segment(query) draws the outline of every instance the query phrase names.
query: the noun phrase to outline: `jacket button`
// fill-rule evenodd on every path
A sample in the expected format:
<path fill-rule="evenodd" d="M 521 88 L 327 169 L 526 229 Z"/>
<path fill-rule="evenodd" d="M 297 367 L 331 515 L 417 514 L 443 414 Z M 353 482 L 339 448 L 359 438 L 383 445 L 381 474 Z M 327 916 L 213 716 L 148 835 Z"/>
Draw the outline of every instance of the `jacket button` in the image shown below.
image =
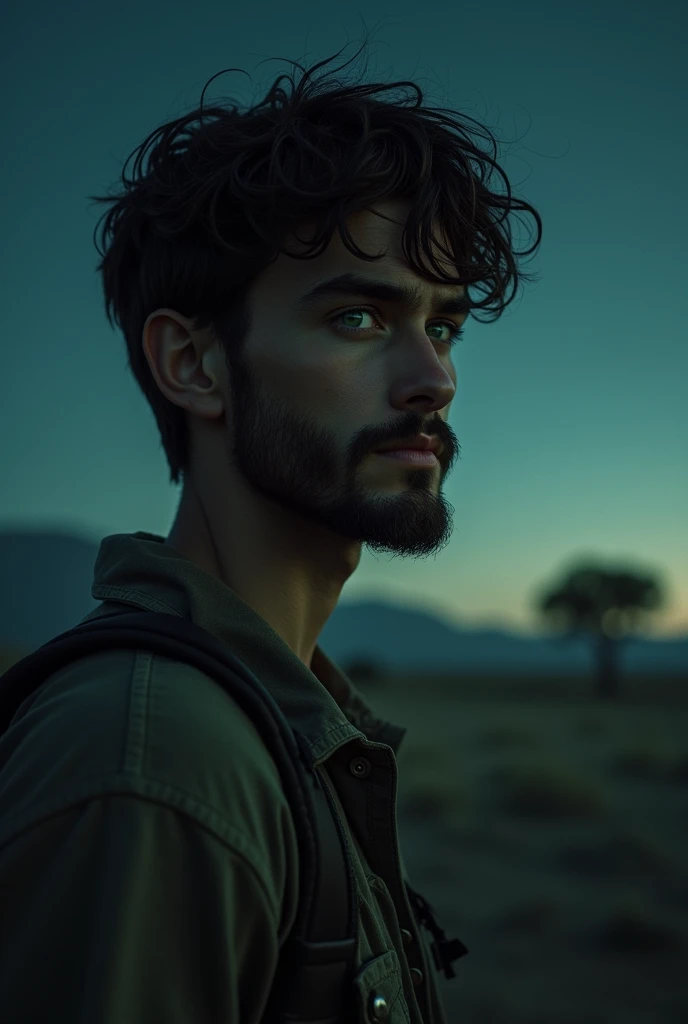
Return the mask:
<path fill-rule="evenodd" d="M 371 762 L 367 758 L 360 756 L 354 758 L 350 761 L 349 768 L 352 775 L 359 778 L 365 778 L 370 775 L 372 768 Z"/>
<path fill-rule="evenodd" d="M 416 968 L 411 968 L 410 972 L 413 980 L 414 987 L 418 987 L 424 980 L 423 972 Z"/>
<path fill-rule="evenodd" d="M 383 995 L 378 995 L 372 992 L 369 1002 L 369 1015 L 373 1021 L 381 1021 L 386 1019 L 389 1014 L 389 1007 L 386 1000 Z"/>
<path fill-rule="evenodd" d="M 404 946 L 407 947 L 412 944 L 413 940 L 412 934 L 409 930 L 402 928 L 401 931 Z"/>

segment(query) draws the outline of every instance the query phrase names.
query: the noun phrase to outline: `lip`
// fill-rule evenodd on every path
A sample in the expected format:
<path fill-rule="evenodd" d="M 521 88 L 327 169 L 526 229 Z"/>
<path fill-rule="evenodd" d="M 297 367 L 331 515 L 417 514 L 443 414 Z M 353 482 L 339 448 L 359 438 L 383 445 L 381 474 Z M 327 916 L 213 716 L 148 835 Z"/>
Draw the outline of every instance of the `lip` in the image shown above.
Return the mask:
<path fill-rule="evenodd" d="M 437 455 L 441 454 L 444 446 L 437 437 L 432 437 L 429 435 L 421 434 L 412 438 L 403 440 L 398 442 L 392 442 L 377 449 L 375 454 L 384 454 L 394 451 L 402 451 L 415 450 L 425 452 L 431 452 Z"/>
<path fill-rule="evenodd" d="M 439 464 L 437 457 L 433 451 L 418 449 L 392 449 L 394 450 L 375 452 L 374 454 L 390 459 L 410 465 L 420 467 L 433 467 Z"/>

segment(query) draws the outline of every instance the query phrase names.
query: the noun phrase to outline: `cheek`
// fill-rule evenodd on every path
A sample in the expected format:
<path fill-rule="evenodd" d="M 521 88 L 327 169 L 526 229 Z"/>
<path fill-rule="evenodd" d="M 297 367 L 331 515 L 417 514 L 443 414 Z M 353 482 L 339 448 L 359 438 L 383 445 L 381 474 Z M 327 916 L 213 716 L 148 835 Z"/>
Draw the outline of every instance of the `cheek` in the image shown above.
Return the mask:
<path fill-rule="evenodd" d="M 354 431 L 367 421 L 366 410 L 379 407 L 379 371 L 365 372 L 365 363 L 358 359 L 344 359 L 332 349 L 325 357 L 325 344 L 318 351 L 313 348 L 299 352 L 294 339 L 283 335 L 279 353 L 266 349 L 256 355 L 252 363 L 257 378 L 268 392 L 298 412 L 312 415 L 326 422 L 346 420 Z M 291 353 L 289 359 L 284 358 L 283 352 Z"/>
<path fill-rule="evenodd" d="M 266 356 L 255 362 L 255 371 L 258 379 L 268 392 L 298 407 L 306 407 L 314 410 L 331 407 L 333 403 L 339 405 L 345 396 L 354 391 L 353 376 L 332 360 L 328 363 L 322 360 L 315 361 L 304 358 L 287 360 Z"/>

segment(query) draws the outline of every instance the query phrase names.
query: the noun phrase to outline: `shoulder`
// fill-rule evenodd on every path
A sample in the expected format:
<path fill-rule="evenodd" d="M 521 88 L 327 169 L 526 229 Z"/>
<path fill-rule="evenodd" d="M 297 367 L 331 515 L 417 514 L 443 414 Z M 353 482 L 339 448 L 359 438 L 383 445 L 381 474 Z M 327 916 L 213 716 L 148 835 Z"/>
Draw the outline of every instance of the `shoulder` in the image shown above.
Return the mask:
<path fill-rule="evenodd" d="M 252 863 L 278 887 L 297 876 L 297 841 L 292 815 L 276 766 L 252 720 L 218 682 L 191 666 L 144 651 L 116 651 L 88 655 L 50 676 L 22 706 L 8 731 L 0 740 L 0 819 L 6 827 L 11 817 L 43 814 L 46 807 L 65 806 L 89 793 L 101 796 L 116 791 L 176 808 Z"/>

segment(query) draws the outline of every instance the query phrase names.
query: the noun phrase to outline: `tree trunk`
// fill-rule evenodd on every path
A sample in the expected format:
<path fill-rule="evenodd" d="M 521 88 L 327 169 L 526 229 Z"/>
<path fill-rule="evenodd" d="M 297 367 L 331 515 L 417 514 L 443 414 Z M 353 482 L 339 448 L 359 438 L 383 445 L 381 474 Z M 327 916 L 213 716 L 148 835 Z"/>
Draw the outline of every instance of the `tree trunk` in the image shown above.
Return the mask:
<path fill-rule="evenodd" d="M 596 693 L 600 698 L 615 700 L 619 695 L 618 646 L 616 639 L 610 636 L 605 631 L 600 631 L 596 638 Z"/>

